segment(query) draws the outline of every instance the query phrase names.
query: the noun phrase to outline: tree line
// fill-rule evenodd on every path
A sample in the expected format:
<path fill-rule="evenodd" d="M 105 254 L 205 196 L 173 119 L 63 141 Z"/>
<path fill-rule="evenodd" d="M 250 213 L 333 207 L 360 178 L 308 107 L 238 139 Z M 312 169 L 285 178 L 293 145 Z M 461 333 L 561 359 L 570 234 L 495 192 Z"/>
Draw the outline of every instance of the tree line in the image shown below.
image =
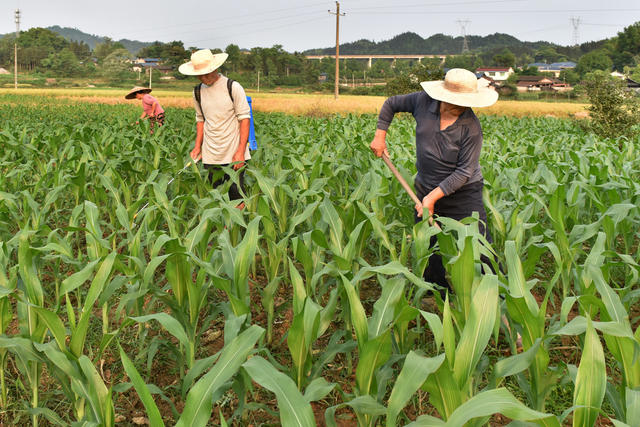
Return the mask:
<path fill-rule="evenodd" d="M 196 48 L 184 46 L 182 41 L 156 42 L 139 50 L 135 56 L 120 43 L 107 38 L 92 49 L 84 42 L 70 41 L 47 28 L 33 28 L 20 33 L 18 63 L 20 70 L 58 77 L 97 76 L 116 81 L 134 79 L 137 75 L 131 70 L 134 56 L 160 58 L 164 64 L 174 68 L 173 77 L 184 78 L 177 71 L 177 66 L 185 61 Z M 578 46 L 564 47 L 545 42 L 530 43 L 522 42 L 507 34 L 496 34 L 482 38 L 484 48 L 461 55 L 449 55 L 443 65 L 447 68 L 457 67 L 472 70 L 485 66 L 521 67 L 524 74 L 536 72 L 527 69 L 526 64 L 537 62 L 551 63 L 572 60 L 577 62 L 576 69 L 565 72 L 564 79 L 570 83 L 578 81 L 594 70 L 618 70 L 635 76 L 640 73 L 640 21 L 625 28 L 615 37 L 606 40 L 584 43 Z M 269 48 L 260 47 L 244 50 L 232 43 L 223 49 L 213 48 L 214 53 L 225 51 L 230 56 L 222 71 L 248 86 L 255 85 L 259 74 L 262 86 L 321 86 L 320 78 L 326 77 L 328 87 L 334 76 L 335 59 L 308 60 L 305 53 L 318 53 L 325 50 L 292 53 L 285 51 L 280 44 Z M 342 83 L 363 82 L 373 80 L 386 80 L 418 73 L 433 74 L 432 68 L 440 64 L 436 61 L 398 60 L 374 60 L 370 69 L 366 61 L 350 59 L 339 62 Z M 346 44 L 340 50 L 345 53 L 380 53 L 390 49 L 397 53 L 425 53 L 425 41 L 431 43 L 432 49 L 452 50 L 458 38 L 438 34 L 425 40 L 413 33 L 405 33 L 385 42 L 375 43 L 364 40 Z M 0 39 L 0 66 L 7 68 L 13 66 L 13 48 L 16 35 L 10 34 Z M 480 42 L 470 35 L 470 46 Z"/>

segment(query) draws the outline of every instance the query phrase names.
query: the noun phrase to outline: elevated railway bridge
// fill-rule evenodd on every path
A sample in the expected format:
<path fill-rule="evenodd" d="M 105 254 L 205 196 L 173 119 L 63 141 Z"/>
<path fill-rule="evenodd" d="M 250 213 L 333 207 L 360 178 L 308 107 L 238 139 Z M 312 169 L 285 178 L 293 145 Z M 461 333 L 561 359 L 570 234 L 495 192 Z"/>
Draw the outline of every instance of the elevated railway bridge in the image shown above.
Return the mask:
<path fill-rule="evenodd" d="M 394 63 L 398 59 L 412 59 L 420 61 L 425 58 L 438 58 L 443 65 L 447 56 L 456 56 L 454 55 L 432 54 L 363 54 L 341 54 L 339 59 L 351 59 L 368 60 L 368 68 L 371 68 L 374 59 L 392 59 Z M 335 58 L 335 54 L 327 54 L 323 55 L 306 55 L 306 59 L 319 60 L 326 58 Z"/>

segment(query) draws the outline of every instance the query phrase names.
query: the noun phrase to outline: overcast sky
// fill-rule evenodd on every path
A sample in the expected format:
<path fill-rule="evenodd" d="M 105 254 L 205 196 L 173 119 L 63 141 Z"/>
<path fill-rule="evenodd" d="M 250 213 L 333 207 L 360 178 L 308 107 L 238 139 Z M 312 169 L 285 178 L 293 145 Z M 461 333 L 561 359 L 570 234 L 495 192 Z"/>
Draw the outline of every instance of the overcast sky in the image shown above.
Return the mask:
<path fill-rule="evenodd" d="M 223 48 L 232 42 L 243 48 L 266 47 L 281 44 L 288 52 L 335 45 L 335 16 L 328 13 L 329 9 L 335 11 L 335 1 L 289 0 L 242 0 L 238 1 L 166 0 L 139 1 L 123 0 L 2 0 L 0 7 L 0 34 L 15 31 L 14 11 L 17 7 L 22 11 L 21 29 L 57 25 L 76 28 L 88 33 L 118 39 L 125 38 L 143 41 L 162 41 L 183 40 L 185 47 Z M 462 34 L 458 20 L 468 21 L 465 32 L 471 35 L 487 35 L 497 32 L 510 34 L 527 41 L 545 40 L 564 45 L 572 44 L 574 32 L 570 18 L 579 19 L 579 42 L 613 37 L 626 26 L 640 20 L 640 0 L 484 0 L 397 0 L 342 0 L 340 7 L 347 14 L 340 19 L 340 43 L 366 39 L 382 41 L 409 30 L 425 37 L 438 33 L 456 36 Z"/>

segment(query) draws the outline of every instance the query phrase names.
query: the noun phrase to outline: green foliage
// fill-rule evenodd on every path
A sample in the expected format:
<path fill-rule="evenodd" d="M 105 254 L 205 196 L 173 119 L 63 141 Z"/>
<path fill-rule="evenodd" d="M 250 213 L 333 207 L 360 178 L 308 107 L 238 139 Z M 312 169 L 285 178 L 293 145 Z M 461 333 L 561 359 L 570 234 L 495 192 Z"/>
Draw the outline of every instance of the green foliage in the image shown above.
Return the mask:
<path fill-rule="evenodd" d="M 478 68 L 483 66 L 482 59 L 478 56 L 470 54 L 464 54 L 466 55 L 447 56 L 444 66 L 447 68 L 461 68 L 466 69 L 473 72 Z"/>
<path fill-rule="evenodd" d="M 485 146 L 480 160 L 486 185 L 484 197 L 494 244 L 486 242 L 474 217 L 459 222 L 441 217 L 441 229 L 413 221 L 413 205 L 384 164 L 371 156 L 368 146 L 377 119 L 373 115 L 321 118 L 256 113 L 259 145 L 246 169 L 247 196 L 245 210 L 228 199 L 226 187 L 212 189 L 199 165 L 185 166 L 194 139 L 192 109 L 167 109 L 171 122 L 154 133 L 128 125 L 138 109 L 129 105 L 83 105 L 52 98 L 3 95 L 0 110 L 0 298 L 0 418 L 11 412 L 12 424 L 101 425 L 113 426 L 115 413 L 144 410 L 153 425 L 241 425 L 256 424 L 313 425 L 322 410 L 328 427 L 344 416 L 360 426 L 393 425 L 485 426 L 496 413 L 518 422 L 557 426 L 567 424 L 569 413 L 575 424 L 589 425 L 594 421 L 634 424 L 638 411 L 640 329 L 635 318 L 640 282 L 638 160 L 637 140 L 601 138 L 584 132 L 571 120 L 480 116 Z M 389 149 L 396 165 L 408 176 L 415 172 L 414 121 L 397 117 L 389 134 Z M 430 303 L 433 286 L 420 277 L 432 252 L 440 253 L 455 292 Z"/>
<path fill-rule="evenodd" d="M 492 60 L 495 65 L 501 67 L 515 67 L 515 56 L 508 48 L 504 48 L 499 54 L 493 56 Z"/>
<path fill-rule="evenodd" d="M 602 49 L 587 53 L 580 58 L 575 69 L 578 74 L 584 77 L 587 73 L 598 70 L 610 71 L 613 65 L 613 61 L 611 59 L 608 51 Z"/>
<path fill-rule="evenodd" d="M 41 62 L 43 67 L 50 70 L 55 73 L 55 75 L 63 77 L 74 76 L 80 73 L 81 68 L 77 56 L 68 48 L 66 48 L 57 53 L 52 53 Z"/>
<path fill-rule="evenodd" d="M 638 125 L 640 121 L 640 97 L 633 91 L 627 90 L 625 81 L 612 77 L 606 72 L 593 72 L 587 76 L 583 84 L 591 104 L 589 108 L 590 114 L 589 127 L 593 132 L 602 137 L 632 136 L 640 132 Z"/>
<path fill-rule="evenodd" d="M 423 90 L 422 89 L 419 82 L 435 80 L 442 80 L 444 77 L 444 71 L 439 66 L 431 65 L 422 65 L 420 64 L 415 67 L 409 72 L 395 77 L 387 82 L 386 89 L 386 94 L 389 96 L 404 94 Z"/>

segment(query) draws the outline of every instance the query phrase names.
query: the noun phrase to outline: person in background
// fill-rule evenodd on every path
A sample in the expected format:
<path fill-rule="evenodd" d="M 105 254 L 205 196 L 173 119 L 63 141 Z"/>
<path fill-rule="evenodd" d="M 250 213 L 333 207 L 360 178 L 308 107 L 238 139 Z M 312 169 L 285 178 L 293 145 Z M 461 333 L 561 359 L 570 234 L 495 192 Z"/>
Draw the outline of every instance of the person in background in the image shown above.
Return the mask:
<path fill-rule="evenodd" d="M 417 175 L 414 183 L 417 195 L 423 203 L 415 206 L 415 221 L 420 221 L 422 217 L 430 218 L 434 215 L 448 217 L 458 220 L 471 216 L 476 211 L 479 215 L 479 229 L 491 243 L 491 237 L 486 227 L 487 217 L 482 197 L 483 177 L 479 162 L 483 138 L 481 124 L 470 107 L 486 107 L 496 103 L 498 96 L 497 92 L 478 81 L 472 72 L 462 69 L 452 69 L 447 72 L 444 81 L 421 82 L 423 91 L 387 98 L 380 112 L 375 136 L 370 145 L 371 150 L 380 158 L 386 151 L 386 133 L 395 114 L 399 112 L 410 112 L 416 120 L 416 157 Z M 451 288 L 446 278 L 441 256 L 435 253 L 430 256 L 424 279 L 445 288 Z M 430 243 L 433 247 L 437 241 L 435 235 Z"/>
<path fill-rule="evenodd" d="M 191 76 L 197 76 L 201 83 L 194 90 L 194 106 L 196 113 L 196 133 L 195 146 L 191 153 L 192 159 L 197 160 L 201 155 L 204 167 L 209 171 L 209 180 L 215 189 L 231 178 L 222 167 L 230 166 L 239 171 L 240 190 L 235 183 L 231 184 L 228 195 L 230 200 L 242 200 L 240 189 L 244 192 L 244 165 L 250 158 L 248 143 L 250 124 L 250 108 L 243 88 L 239 83 L 229 79 L 218 72 L 219 67 L 226 61 L 228 54 L 224 53 L 213 54 L 208 48 L 193 53 L 190 61 L 178 67 L 180 73 Z M 242 201 L 236 206 L 241 209 L 245 207 Z"/>
<path fill-rule="evenodd" d="M 136 124 L 139 124 L 139 120 L 149 117 L 150 123 L 150 133 L 154 134 L 154 126 L 156 123 L 160 126 L 164 125 L 165 115 L 164 110 L 157 99 L 149 94 L 152 90 L 151 88 L 139 87 L 135 86 L 125 97 L 125 99 L 140 99 L 142 102 L 143 112 Z"/>

